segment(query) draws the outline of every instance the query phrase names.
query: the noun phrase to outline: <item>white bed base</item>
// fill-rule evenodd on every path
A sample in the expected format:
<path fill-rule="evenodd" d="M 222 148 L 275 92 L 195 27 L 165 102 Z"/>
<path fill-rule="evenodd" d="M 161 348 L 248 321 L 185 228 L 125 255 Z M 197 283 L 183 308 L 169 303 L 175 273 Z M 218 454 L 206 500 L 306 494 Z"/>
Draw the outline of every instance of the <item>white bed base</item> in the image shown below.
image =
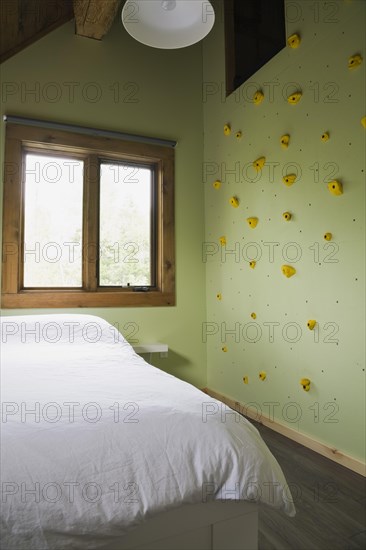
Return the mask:
<path fill-rule="evenodd" d="M 256 550 L 258 546 L 258 506 L 254 503 L 239 501 L 217 501 L 207 503 L 187 505 L 160 514 L 148 520 L 133 530 L 124 537 L 116 539 L 113 543 L 103 546 L 103 550 L 222 550 Z"/>

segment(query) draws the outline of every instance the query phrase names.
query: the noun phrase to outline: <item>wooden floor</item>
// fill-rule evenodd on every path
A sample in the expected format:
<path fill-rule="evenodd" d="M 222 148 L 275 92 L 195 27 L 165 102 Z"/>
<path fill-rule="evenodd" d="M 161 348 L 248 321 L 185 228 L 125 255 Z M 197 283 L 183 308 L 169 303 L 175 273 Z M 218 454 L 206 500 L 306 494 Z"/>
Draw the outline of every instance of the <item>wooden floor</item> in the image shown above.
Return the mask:
<path fill-rule="evenodd" d="M 269 448 L 278 461 L 285 475 L 293 496 L 297 514 L 294 518 L 290 518 L 266 506 L 260 506 L 259 525 L 259 550 L 343 550 L 366 549 L 366 498 L 365 494 L 366 486 L 365 478 L 253 421 Z"/>

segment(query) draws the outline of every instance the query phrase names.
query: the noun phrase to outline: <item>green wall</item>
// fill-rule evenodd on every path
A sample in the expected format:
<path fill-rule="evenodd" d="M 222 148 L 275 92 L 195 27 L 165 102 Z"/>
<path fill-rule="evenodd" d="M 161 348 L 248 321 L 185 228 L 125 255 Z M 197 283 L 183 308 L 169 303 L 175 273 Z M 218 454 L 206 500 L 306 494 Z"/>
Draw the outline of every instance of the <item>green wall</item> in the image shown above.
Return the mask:
<path fill-rule="evenodd" d="M 203 206 L 204 195 L 201 180 L 202 157 L 203 153 L 201 85 L 202 75 L 202 44 L 175 51 L 162 51 L 141 45 L 126 33 L 118 17 L 110 32 L 101 42 L 74 36 L 74 22 L 66 24 L 1 65 L 2 95 L 2 113 L 10 114 L 177 140 L 175 192 L 176 210 L 176 230 L 177 306 L 169 308 L 119 308 L 87 309 L 82 311 L 98 315 L 118 325 L 124 334 L 142 342 L 167 342 L 170 348 L 169 359 L 162 359 L 157 355 L 152 357 L 152 362 L 175 375 L 199 386 L 206 384 L 206 351 L 201 339 L 201 321 L 205 316 L 205 281 L 204 266 L 201 261 L 201 243 L 204 237 Z M 3 310 L 2 314 L 34 313 L 26 310 Z M 4 123 L 0 128 L 4 138 Z"/>
<path fill-rule="evenodd" d="M 224 36 L 222 14 L 218 5 L 218 23 L 204 44 L 204 172 L 206 232 L 203 258 L 207 274 L 207 325 L 202 325 L 208 348 L 208 387 L 254 408 L 266 415 L 273 414 L 276 420 L 355 457 L 364 457 L 365 379 L 364 348 L 365 324 L 365 131 L 360 122 L 365 113 L 365 64 L 350 71 L 347 58 L 357 53 L 365 57 L 364 23 L 366 3 L 362 1 L 342 2 L 329 3 L 300 1 L 287 3 L 287 34 L 300 33 L 302 40 L 299 49 L 285 48 L 229 97 L 225 98 Z M 344 195 L 331 196 L 326 183 L 333 179 L 343 181 Z M 290 105 L 285 99 L 299 87 L 304 94 L 298 104 Z M 285 278 L 281 271 L 282 264 L 290 264 L 298 270 L 292 278 Z M 255 106 L 251 98 L 258 87 L 266 94 L 263 103 Z M 268 161 L 258 175 L 251 163 L 263 155 Z M 297 181 L 290 187 L 283 185 L 282 175 L 298 173 Z M 290 133 L 290 145 L 286 151 L 280 147 L 280 136 Z M 253 216 L 260 220 L 255 230 L 249 227 L 245 218 Z M 310 392 L 302 390 L 300 378 L 311 379 Z M 239 197 L 239 208 L 233 208 L 228 202 L 231 196 Z M 307 328 L 309 318 L 318 321 L 314 331 Z M 231 124 L 232 135 L 224 136 L 224 124 Z M 287 210 L 294 215 L 288 223 L 281 216 Z M 333 240 L 327 243 L 323 237 L 325 231 L 333 234 Z M 319 138 L 327 130 L 331 138 L 325 143 Z M 217 179 L 222 181 L 221 189 L 214 189 L 212 183 Z M 256 268 L 251 269 L 248 262 L 257 256 Z M 261 371 L 267 372 L 265 382 L 258 379 Z M 226 247 L 219 244 L 220 236 L 226 236 Z M 234 135 L 238 129 L 244 134 L 239 141 Z M 243 376 L 248 376 L 249 384 L 243 384 Z"/>

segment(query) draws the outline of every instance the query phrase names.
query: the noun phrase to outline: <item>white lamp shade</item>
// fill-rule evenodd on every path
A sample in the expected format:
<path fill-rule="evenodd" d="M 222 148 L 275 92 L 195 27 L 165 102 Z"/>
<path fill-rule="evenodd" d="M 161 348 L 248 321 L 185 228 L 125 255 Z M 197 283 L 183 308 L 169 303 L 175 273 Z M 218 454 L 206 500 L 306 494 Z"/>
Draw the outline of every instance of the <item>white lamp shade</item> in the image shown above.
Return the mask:
<path fill-rule="evenodd" d="M 213 7 L 208 0 L 127 0 L 121 14 L 123 24 L 129 34 L 138 41 L 148 46 L 165 49 L 174 49 L 189 46 L 201 40 L 209 33 L 213 26 L 215 18 Z"/>

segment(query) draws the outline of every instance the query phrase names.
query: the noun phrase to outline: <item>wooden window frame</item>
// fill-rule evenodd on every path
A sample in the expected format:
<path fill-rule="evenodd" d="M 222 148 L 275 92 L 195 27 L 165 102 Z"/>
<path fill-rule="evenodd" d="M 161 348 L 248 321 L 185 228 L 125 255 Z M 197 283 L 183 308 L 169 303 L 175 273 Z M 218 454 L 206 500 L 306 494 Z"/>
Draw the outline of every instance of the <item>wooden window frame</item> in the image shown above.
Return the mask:
<path fill-rule="evenodd" d="M 60 130 L 51 130 L 39 127 L 8 123 L 6 127 L 3 204 L 2 285 L 1 308 L 60 308 L 83 307 L 122 307 L 175 306 L 175 253 L 174 230 L 174 150 L 170 147 L 81 134 Z M 23 234 L 24 188 L 24 155 L 26 151 L 64 155 L 83 159 L 87 166 L 84 172 L 83 215 L 83 231 L 82 288 L 59 288 L 25 289 L 22 284 L 24 243 Z M 147 165 L 155 167 L 156 181 L 156 253 L 155 257 L 156 277 L 155 286 L 148 288 L 141 292 L 125 287 L 97 287 L 98 259 L 84 253 L 88 243 L 99 245 L 98 227 L 99 223 L 99 162 L 106 159 Z"/>

